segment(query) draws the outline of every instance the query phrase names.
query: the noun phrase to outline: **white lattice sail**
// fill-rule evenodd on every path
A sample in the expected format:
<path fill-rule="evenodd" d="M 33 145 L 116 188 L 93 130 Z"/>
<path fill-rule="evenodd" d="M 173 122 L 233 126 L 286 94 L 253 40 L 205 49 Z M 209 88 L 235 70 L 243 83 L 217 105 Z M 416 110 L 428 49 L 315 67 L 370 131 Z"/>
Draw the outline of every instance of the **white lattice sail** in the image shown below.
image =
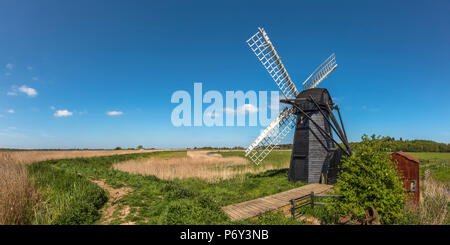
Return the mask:
<path fill-rule="evenodd" d="M 289 107 L 284 109 L 272 123 L 267 127 L 251 145 L 247 148 L 245 156 L 249 158 L 253 162 L 257 165 L 272 151 L 275 146 L 279 144 L 284 137 L 295 127 L 296 121 L 296 117 L 293 111 L 293 107 Z"/>
<path fill-rule="evenodd" d="M 247 43 L 251 49 L 266 69 L 277 85 L 280 89 L 284 96 L 288 98 L 295 98 L 299 93 L 297 89 L 291 79 L 281 60 L 271 42 L 266 32 L 262 28 L 258 28 L 258 32 L 249 39 Z"/>
<path fill-rule="evenodd" d="M 334 53 L 324 61 L 303 83 L 304 87 L 304 89 L 307 89 L 314 88 L 328 76 L 337 66 L 337 64 L 335 59 L 335 55 Z"/>

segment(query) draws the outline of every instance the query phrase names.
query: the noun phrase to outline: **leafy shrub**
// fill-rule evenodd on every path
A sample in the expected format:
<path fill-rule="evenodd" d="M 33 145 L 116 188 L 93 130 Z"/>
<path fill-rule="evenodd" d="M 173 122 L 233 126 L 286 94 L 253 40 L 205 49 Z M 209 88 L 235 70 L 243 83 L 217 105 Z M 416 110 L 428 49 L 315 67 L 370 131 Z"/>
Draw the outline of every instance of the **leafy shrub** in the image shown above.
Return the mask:
<path fill-rule="evenodd" d="M 334 205 L 328 207 L 334 212 L 341 217 L 347 215 L 352 212 L 356 213 L 356 218 L 361 221 L 365 219 L 365 209 L 370 206 L 374 207 L 378 212 L 380 216 L 380 221 L 384 224 L 391 224 L 401 222 L 406 201 L 406 197 L 400 177 L 396 169 L 395 163 L 391 162 L 388 154 L 382 148 L 380 140 L 373 135 L 370 139 L 367 135 L 364 135 L 357 151 L 351 156 L 343 159 L 342 171 L 335 187 L 338 193 L 346 198 L 333 201 Z"/>

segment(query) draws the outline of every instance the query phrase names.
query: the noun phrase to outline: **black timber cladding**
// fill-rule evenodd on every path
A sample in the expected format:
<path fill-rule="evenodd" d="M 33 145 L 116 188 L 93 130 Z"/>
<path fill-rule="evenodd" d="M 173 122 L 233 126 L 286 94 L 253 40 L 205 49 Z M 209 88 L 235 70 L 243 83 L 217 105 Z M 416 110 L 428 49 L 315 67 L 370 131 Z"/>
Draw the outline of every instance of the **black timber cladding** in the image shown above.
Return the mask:
<path fill-rule="evenodd" d="M 294 140 L 289 173 L 289 180 L 294 181 L 301 181 L 309 183 L 331 183 L 336 181 L 337 177 L 337 170 L 340 160 L 341 151 L 336 149 L 332 140 L 323 133 L 331 135 L 331 129 L 329 121 L 329 114 L 328 110 L 323 110 L 325 117 L 310 100 L 311 97 L 322 108 L 326 108 L 327 104 L 333 108 L 333 103 L 331 97 L 326 89 L 320 88 L 313 88 L 301 92 L 295 100 L 295 105 L 302 109 L 317 125 L 313 123 L 303 114 L 296 110 L 297 118 L 297 123 L 294 135 Z M 318 129 L 317 126 L 323 129 L 323 131 Z"/>

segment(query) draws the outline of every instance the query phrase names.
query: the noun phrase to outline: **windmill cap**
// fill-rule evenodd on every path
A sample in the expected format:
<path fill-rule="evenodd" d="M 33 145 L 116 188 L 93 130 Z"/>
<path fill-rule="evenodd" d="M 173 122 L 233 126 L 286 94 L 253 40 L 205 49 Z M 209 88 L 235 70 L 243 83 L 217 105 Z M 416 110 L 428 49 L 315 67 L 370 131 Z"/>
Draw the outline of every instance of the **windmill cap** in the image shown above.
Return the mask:
<path fill-rule="evenodd" d="M 333 104 L 332 98 L 331 97 L 327 89 L 323 88 L 314 88 L 310 89 L 304 90 L 302 92 L 298 94 L 297 98 L 302 99 L 308 99 L 311 97 L 310 96 L 317 102 L 324 103 Z"/>

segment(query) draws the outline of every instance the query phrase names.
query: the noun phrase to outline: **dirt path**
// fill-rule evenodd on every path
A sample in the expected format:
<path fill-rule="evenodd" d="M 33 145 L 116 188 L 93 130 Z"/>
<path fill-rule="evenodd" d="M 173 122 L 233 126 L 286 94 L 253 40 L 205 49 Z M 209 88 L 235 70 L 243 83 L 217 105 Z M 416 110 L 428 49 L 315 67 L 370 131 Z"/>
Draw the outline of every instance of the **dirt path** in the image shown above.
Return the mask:
<path fill-rule="evenodd" d="M 126 187 L 116 189 L 106 184 L 104 180 L 90 180 L 109 193 L 109 198 L 107 202 L 101 210 L 102 217 L 100 223 L 106 225 L 111 223 L 114 219 L 118 218 L 123 221 L 127 217 L 130 212 L 130 207 L 122 205 L 116 202 L 119 200 L 125 195 L 129 193 L 133 189 Z M 124 222 L 120 225 L 130 225 L 135 224 L 132 222 Z"/>

